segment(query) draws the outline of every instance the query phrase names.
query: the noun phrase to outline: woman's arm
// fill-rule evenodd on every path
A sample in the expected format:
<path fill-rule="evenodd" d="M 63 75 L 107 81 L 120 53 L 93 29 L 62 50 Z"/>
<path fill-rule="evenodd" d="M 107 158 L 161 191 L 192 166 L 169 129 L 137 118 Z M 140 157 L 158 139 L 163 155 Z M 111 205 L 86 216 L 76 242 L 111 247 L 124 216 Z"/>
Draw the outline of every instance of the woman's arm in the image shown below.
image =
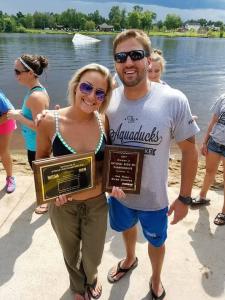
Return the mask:
<path fill-rule="evenodd" d="M 25 125 L 34 130 L 36 130 L 36 126 L 34 121 L 36 118 L 37 114 L 41 113 L 44 109 L 48 108 L 48 104 L 49 100 L 47 94 L 45 94 L 42 92 L 36 92 L 31 94 L 27 101 L 27 106 L 31 111 L 33 120 L 30 120 L 24 116 L 23 115 L 21 110 L 12 110 L 8 111 L 7 115 L 8 119 L 13 119 L 18 121 Z"/>

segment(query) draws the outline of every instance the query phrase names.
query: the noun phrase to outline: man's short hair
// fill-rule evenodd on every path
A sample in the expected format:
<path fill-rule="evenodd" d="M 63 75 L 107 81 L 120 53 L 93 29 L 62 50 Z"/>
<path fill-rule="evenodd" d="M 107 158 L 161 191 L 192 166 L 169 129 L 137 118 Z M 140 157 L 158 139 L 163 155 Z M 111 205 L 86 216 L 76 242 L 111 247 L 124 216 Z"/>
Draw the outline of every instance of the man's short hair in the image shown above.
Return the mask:
<path fill-rule="evenodd" d="M 118 34 L 115 38 L 113 44 L 113 54 L 117 53 L 116 52 L 116 49 L 119 44 L 129 39 L 134 38 L 142 45 L 144 50 L 150 55 L 152 50 L 151 47 L 151 42 L 149 37 L 144 31 L 136 29 L 128 29 L 130 30 L 126 30 Z"/>

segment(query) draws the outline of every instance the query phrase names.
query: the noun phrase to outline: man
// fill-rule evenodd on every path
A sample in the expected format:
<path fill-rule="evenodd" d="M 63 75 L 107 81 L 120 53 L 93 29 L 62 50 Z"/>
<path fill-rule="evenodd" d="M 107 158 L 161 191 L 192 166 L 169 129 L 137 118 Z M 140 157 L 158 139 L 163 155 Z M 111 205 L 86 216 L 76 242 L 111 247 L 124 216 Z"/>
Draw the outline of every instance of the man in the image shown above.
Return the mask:
<path fill-rule="evenodd" d="M 135 254 L 135 248 L 137 237 L 137 229 L 136 225 L 139 219 L 145 237 L 148 241 L 148 251 L 152 269 L 152 276 L 150 280 L 150 291 L 153 299 L 163 299 L 166 294 L 160 279 L 165 253 L 165 242 L 167 235 L 167 221 L 168 215 L 174 215 L 171 224 L 175 224 L 184 218 L 188 212 L 188 205 L 191 201 L 192 184 L 196 174 L 198 157 L 196 148 L 194 135 L 199 131 L 198 127 L 192 117 L 188 101 L 183 93 L 169 87 L 148 81 L 148 69 L 151 62 L 150 56 L 151 52 L 151 46 L 149 38 L 143 31 L 130 29 L 121 33 L 114 40 L 113 49 L 116 71 L 124 85 L 115 89 L 107 113 L 109 119 L 111 140 L 112 144 L 141 147 L 145 149 L 142 176 L 141 191 L 139 195 L 130 194 L 123 198 L 123 191 L 114 187 L 112 195 L 109 199 L 109 213 L 111 226 L 114 230 L 122 232 L 126 250 L 126 257 L 110 270 L 108 274 L 108 280 L 113 283 L 119 280 L 138 265 L 138 260 Z M 182 153 L 180 194 L 168 209 L 167 185 L 170 142 L 174 137 Z"/>

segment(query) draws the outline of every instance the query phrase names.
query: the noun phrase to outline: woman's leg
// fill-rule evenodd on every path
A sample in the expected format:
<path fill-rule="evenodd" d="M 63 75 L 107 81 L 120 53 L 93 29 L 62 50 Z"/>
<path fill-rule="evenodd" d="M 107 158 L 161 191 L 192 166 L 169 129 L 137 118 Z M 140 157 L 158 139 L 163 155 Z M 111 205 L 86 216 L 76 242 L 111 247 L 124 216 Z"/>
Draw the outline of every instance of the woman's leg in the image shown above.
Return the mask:
<path fill-rule="evenodd" d="M 35 213 L 39 214 L 43 214 L 47 212 L 48 212 L 48 204 L 46 203 L 39 205 L 35 208 Z M 33 168 L 32 163 L 35 159 L 36 153 L 35 151 L 27 150 L 27 156 L 29 164 L 31 168 L 32 170 Z"/>
<path fill-rule="evenodd" d="M 52 226 L 57 236 L 63 252 L 64 260 L 66 266 L 69 274 L 70 282 L 70 288 L 73 292 L 81 295 L 85 294 L 86 277 L 83 270 L 82 265 L 80 262 L 80 256 L 81 234 L 81 224 L 79 203 L 75 201 L 72 202 L 58 207 L 53 203 L 49 204 L 49 214 L 51 221 Z"/>
<path fill-rule="evenodd" d="M 107 215 L 108 209 L 105 194 L 99 196 L 94 199 L 87 201 L 84 208 L 84 215 L 82 219 L 82 263 L 83 267 L 87 280 L 87 285 L 91 294 L 98 297 L 101 293 L 102 288 L 100 283 L 97 278 L 98 274 L 98 267 L 101 261 L 104 248 L 105 238 L 107 226 Z"/>
<path fill-rule="evenodd" d="M 12 131 L 11 133 L 2 135 L 1 133 L 0 138 L 0 155 L 2 162 L 4 168 L 6 172 L 6 175 L 11 177 L 12 175 L 12 159 L 10 153 L 10 144 L 12 136 Z"/>
<path fill-rule="evenodd" d="M 211 184 L 212 184 L 216 174 L 221 158 L 221 155 L 211 151 L 208 151 L 207 155 L 206 156 L 206 173 L 204 178 L 203 185 L 200 192 L 200 197 L 205 199 Z"/>

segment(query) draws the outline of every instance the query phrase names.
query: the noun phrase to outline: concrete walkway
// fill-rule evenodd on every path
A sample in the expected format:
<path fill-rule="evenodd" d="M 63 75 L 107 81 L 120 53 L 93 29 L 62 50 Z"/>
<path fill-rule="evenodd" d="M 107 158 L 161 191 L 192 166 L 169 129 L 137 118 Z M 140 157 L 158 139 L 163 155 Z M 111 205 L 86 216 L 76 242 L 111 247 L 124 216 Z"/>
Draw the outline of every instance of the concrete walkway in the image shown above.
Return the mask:
<path fill-rule="evenodd" d="M 39 216 L 33 213 L 35 207 L 34 202 L 35 196 L 32 176 L 19 176 L 17 180 L 17 190 L 12 195 L 5 194 L 4 189 L 0 190 L 0 300 L 72 300 L 73 296 L 68 289 L 69 282 L 60 247 L 50 224 L 48 215 Z M 225 226 L 220 227 L 213 224 L 214 217 L 220 211 L 223 201 L 223 191 L 209 191 L 209 197 L 213 200 L 210 206 L 190 210 L 188 217 L 177 225 L 169 226 L 169 237 L 167 243 L 167 250 L 162 278 L 167 293 L 166 300 L 196 300 L 225 299 Z M 150 299 L 148 292 L 148 283 L 151 273 L 147 250 L 147 244 L 140 231 L 137 247 L 137 255 L 139 259 L 139 264 L 135 271 L 113 286 L 107 282 L 106 275 L 110 267 L 123 257 L 124 251 L 121 236 L 108 228 L 103 259 L 98 272 L 103 285 L 103 293 L 101 299 L 106 300 L 145 300 Z M 177 194 L 176 188 L 169 188 L 170 200 L 174 199 Z M 4 187 L 5 179 L 1 173 L 0 178 L 0 186 Z M 197 190 L 192 193 L 197 195 Z"/>

